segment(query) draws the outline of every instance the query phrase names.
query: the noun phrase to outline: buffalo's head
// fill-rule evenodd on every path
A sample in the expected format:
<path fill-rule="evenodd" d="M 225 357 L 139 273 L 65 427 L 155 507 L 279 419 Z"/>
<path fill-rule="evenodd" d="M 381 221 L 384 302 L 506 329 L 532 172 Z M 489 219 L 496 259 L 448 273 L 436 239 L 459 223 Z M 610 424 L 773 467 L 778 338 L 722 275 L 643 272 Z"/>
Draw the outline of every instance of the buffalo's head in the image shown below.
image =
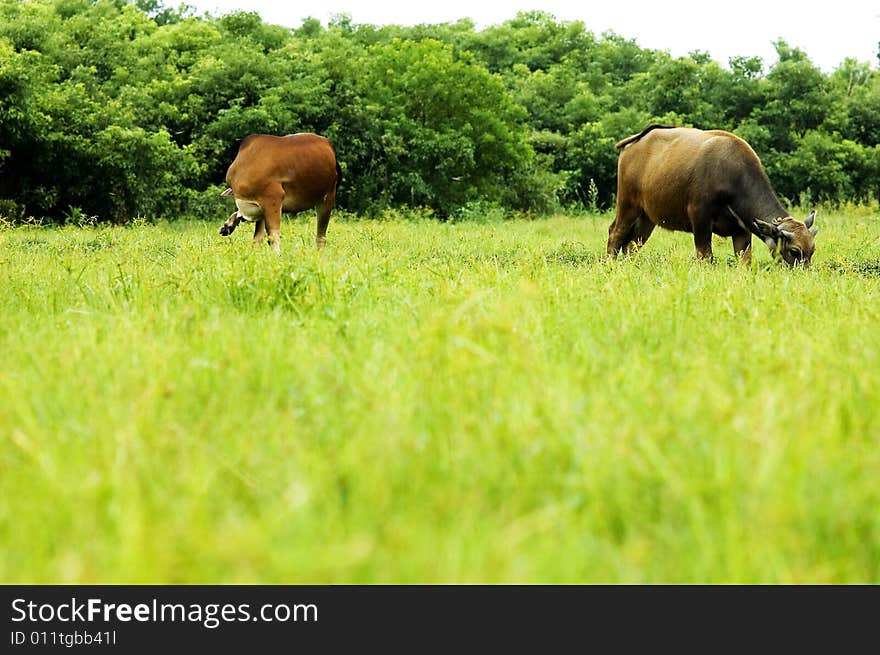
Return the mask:
<path fill-rule="evenodd" d="M 814 210 L 803 222 L 789 216 L 777 218 L 770 222 L 759 219 L 744 220 L 734 212 L 732 208 L 728 207 L 731 213 L 743 229 L 747 230 L 764 241 L 775 259 L 780 259 L 791 267 L 802 265 L 805 269 L 810 266 L 812 256 L 815 250 L 814 238 L 819 228 L 813 226 L 816 214 Z"/>

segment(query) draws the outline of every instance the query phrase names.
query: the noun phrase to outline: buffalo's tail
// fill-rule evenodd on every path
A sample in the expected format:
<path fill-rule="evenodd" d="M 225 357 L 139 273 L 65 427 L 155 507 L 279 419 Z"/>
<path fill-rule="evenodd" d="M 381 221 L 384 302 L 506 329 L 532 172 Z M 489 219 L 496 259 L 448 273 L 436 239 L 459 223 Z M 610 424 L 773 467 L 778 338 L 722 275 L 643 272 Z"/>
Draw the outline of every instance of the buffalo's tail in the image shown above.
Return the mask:
<path fill-rule="evenodd" d="M 623 149 L 628 145 L 637 141 L 644 137 L 648 133 L 656 129 L 671 129 L 676 126 L 672 126 L 659 124 L 652 124 L 647 127 L 637 134 L 631 136 L 615 144 L 616 149 Z"/>

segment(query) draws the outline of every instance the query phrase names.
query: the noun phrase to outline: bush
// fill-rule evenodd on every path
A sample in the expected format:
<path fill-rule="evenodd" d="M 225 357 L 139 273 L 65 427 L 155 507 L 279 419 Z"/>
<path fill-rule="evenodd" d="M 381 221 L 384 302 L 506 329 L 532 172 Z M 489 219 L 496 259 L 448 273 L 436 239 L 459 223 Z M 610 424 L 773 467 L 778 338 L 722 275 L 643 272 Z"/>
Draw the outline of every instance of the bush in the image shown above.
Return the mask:
<path fill-rule="evenodd" d="M 394 207 L 423 207 L 444 220 L 478 215 L 486 208 L 544 213 L 566 208 L 604 208 L 612 206 L 616 187 L 617 141 L 655 122 L 734 130 L 753 145 L 781 196 L 833 203 L 869 200 L 880 196 L 880 73 L 875 66 L 849 60 L 829 76 L 814 66 L 804 52 L 778 41 L 778 61 L 765 73 L 759 58 L 737 57 L 725 68 L 701 52 L 677 59 L 613 34 L 592 35 L 581 22 L 560 22 L 544 12 L 530 12 L 478 33 L 471 22 L 408 28 L 356 25 L 342 16 L 325 28 L 312 19 L 297 31 L 265 24 L 254 11 L 196 18 L 187 7 L 168 11 L 156 0 L 0 0 L 0 196 L 16 204 L 13 215 L 49 216 L 60 222 L 75 208 L 102 221 L 123 222 L 137 216 L 222 215 L 229 209 L 213 196 L 242 139 L 252 133 L 318 132 L 333 140 L 344 174 L 337 201 L 346 210 L 374 217 Z"/>

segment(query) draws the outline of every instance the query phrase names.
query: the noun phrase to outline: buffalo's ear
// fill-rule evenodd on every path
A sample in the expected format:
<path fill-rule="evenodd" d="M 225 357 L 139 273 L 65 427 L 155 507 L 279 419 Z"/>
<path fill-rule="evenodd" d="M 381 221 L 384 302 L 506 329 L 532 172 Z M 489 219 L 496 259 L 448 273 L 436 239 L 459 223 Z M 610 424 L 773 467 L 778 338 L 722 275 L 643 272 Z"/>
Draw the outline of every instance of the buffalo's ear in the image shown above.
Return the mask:
<path fill-rule="evenodd" d="M 744 220 L 728 205 L 728 209 L 731 214 L 736 220 L 742 229 L 746 230 L 763 240 L 771 251 L 775 251 L 778 243 L 783 237 L 791 239 L 793 234 L 780 230 L 777 226 L 758 219 L 752 219 Z"/>
<path fill-rule="evenodd" d="M 755 234 L 765 240 L 770 239 L 777 241 L 782 239 L 793 240 L 795 236 L 792 232 L 783 229 L 777 225 L 758 219 L 754 219 L 754 225 L 756 229 Z"/>
<path fill-rule="evenodd" d="M 776 255 L 783 239 L 790 242 L 794 240 L 795 236 L 792 232 L 783 229 L 778 226 L 755 218 L 754 222 L 757 230 L 756 234 L 764 241 L 770 251 Z"/>

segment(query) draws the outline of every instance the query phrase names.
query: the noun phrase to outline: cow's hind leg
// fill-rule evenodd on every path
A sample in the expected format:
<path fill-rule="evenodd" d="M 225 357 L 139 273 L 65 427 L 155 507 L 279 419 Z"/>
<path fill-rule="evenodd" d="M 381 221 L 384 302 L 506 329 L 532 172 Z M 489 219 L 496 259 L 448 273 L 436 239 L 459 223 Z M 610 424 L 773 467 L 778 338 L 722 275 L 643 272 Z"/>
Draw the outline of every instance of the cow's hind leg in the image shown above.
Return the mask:
<path fill-rule="evenodd" d="M 264 195 L 259 203 L 263 210 L 263 216 L 265 228 L 268 235 L 268 240 L 270 245 L 276 252 L 280 251 L 280 233 L 282 217 L 282 207 L 284 195 L 283 189 L 279 183 L 276 189 L 272 189 Z"/>
<path fill-rule="evenodd" d="M 258 219 L 255 223 L 255 227 L 253 241 L 255 247 L 261 245 L 266 236 L 266 232 L 265 219 Z"/>
<path fill-rule="evenodd" d="M 326 234 L 335 199 L 335 192 L 330 192 L 320 204 L 316 206 L 317 221 L 316 236 L 316 249 L 323 249 L 326 244 Z"/>
<path fill-rule="evenodd" d="M 219 230 L 219 234 L 222 236 L 228 236 L 232 234 L 241 220 L 241 217 L 238 211 L 234 211 L 229 217 Z"/>

